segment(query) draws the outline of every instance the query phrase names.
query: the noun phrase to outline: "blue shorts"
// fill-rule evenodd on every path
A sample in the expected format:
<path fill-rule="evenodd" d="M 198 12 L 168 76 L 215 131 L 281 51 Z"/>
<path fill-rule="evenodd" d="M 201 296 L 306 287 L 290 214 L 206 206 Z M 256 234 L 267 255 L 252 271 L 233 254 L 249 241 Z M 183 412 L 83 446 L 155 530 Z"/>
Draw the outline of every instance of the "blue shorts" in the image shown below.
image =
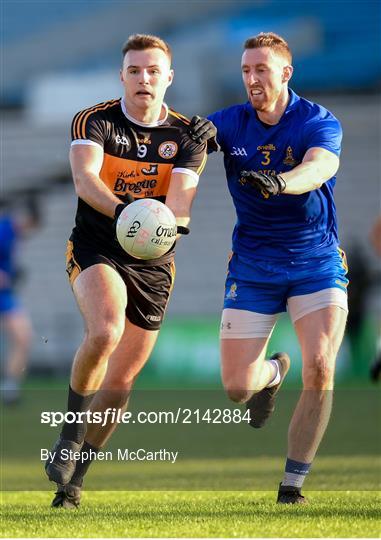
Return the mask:
<path fill-rule="evenodd" d="M 0 290 L 0 315 L 14 311 L 20 310 L 21 306 L 20 302 L 14 294 L 12 290 L 8 289 Z"/>
<path fill-rule="evenodd" d="M 342 290 L 346 291 L 348 280 L 346 276 L 348 270 L 345 253 L 339 249 L 326 257 L 301 261 L 254 261 L 234 253 L 229 261 L 228 272 L 225 287 L 224 308 L 247 310 L 258 313 L 267 314 L 274 314 L 287 311 L 287 299 L 291 297 L 314 293 L 322 290 L 336 287 Z"/>

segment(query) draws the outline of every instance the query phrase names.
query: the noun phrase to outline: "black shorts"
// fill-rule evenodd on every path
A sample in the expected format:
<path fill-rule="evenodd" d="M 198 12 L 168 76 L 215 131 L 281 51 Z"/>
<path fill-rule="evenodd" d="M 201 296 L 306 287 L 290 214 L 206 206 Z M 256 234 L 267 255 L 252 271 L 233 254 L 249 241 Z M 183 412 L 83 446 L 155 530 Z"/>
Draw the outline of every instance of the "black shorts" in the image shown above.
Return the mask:
<path fill-rule="evenodd" d="M 67 244 L 66 259 L 66 269 L 72 286 L 77 276 L 85 269 L 96 264 L 105 264 L 116 270 L 123 280 L 127 289 L 127 299 L 126 316 L 130 322 L 144 329 L 151 330 L 158 330 L 163 320 L 170 294 L 174 284 L 175 272 L 175 265 L 173 260 L 156 266 L 136 263 L 122 264 L 112 256 L 99 253 L 94 249 L 77 241 L 69 240 Z"/>

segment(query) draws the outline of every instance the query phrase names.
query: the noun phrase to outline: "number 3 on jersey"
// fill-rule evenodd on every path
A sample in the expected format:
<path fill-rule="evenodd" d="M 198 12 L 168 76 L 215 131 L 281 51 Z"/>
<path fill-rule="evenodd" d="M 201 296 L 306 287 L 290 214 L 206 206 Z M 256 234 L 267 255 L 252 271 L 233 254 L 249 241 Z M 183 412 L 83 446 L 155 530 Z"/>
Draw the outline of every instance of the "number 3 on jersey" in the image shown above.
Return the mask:
<path fill-rule="evenodd" d="M 270 164 L 270 152 L 268 151 L 264 151 L 260 152 L 264 155 L 264 160 L 262 161 L 261 162 L 262 165 L 266 165 Z"/>

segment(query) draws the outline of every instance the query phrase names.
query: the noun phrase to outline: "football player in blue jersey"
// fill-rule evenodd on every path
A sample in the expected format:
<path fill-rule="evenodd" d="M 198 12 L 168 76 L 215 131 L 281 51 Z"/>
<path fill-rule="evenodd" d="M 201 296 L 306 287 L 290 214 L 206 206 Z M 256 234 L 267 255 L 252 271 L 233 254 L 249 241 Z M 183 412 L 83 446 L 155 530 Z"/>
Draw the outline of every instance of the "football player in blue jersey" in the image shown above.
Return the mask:
<path fill-rule="evenodd" d="M 36 197 L 30 194 L 24 203 L 18 205 L 17 211 L 12 210 L 6 201 L 2 201 L 2 206 L 0 210 L 0 323 L 8 344 L 4 360 L 4 371 L 1 383 L 1 402 L 6 405 L 13 405 L 19 402 L 21 397 L 21 384 L 25 374 L 32 337 L 32 326 L 28 315 L 22 305 L 14 285 L 18 281 L 19 273 L 16 262 L 19 243 L 40 225 L 40 212 Z M 6 347 L 2 347 L 2 354 Z"/>
<path fill-rule="evenodd" d="M 253 427 L 262 427 L 274 409 L 275 396 L 289 368 L 290 360 L 286 353 L 278 353 L 266 361 L 265 356 L 268 342 L 279 314 L 288 310 L 301 347 L 303 363 L 303 390 L 289 426 L 287 458 L 284 477 L 279 488 L 278 503 L 305 503 L 301 488 L 327 426 L 331 409 L 336 357 L 343 337 L 347 315 L 347 269 L 344 252 L 339 247 L 335 204 L 333 194 L 339 162 L 342 131 L 339 121 L 325 108 L 300 97 L 288 87 L 293 72 L 291 52 L 286 41 L 275 33 L 262 33 L 245 41 L 241 66 L 248 102 L 215 112 L 206 119 L 193 117 L 190 127 L 191 135 L 198 143 L 209 139 L 213 150 L 219 145 L 223 153 L 228 186 L 236 209 L 237 221 L 233 233 L 232 255 L 229 264 L 221 326 L 221 346 L 222 380 L 228 395 L 235 402 L 246 403 Z"/>

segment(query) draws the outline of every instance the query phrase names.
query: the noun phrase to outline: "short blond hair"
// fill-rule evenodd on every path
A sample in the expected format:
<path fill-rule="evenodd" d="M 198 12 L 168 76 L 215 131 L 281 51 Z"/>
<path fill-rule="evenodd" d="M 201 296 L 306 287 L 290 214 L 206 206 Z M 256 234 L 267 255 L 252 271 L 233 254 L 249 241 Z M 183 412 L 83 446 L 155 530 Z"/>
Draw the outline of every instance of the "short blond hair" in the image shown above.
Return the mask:
<path fill-rule="evenodd" d="M 130 36 L 123 46 L 122 50 L 123 60 L 128 50 L 143 50 L 155 48 L 161 49 L 167 56 L 171 63 L 172 57 L 172 53 L 169 45 L 165 41 L 158 37 L 153 35 L 145 34 L 135 34 Z"/>
<path fill-rule="evenodd" d="M 262 32 L 257 35 L 249 38 L 245 41 L 244 45 L 244 49 L 250 49 L 267 47 L 285 58 L 290 65 L 292 62 L 292 54 L 289 46 L 286 40 L 280 36 L 275 33 L 271 32 Z"/>

